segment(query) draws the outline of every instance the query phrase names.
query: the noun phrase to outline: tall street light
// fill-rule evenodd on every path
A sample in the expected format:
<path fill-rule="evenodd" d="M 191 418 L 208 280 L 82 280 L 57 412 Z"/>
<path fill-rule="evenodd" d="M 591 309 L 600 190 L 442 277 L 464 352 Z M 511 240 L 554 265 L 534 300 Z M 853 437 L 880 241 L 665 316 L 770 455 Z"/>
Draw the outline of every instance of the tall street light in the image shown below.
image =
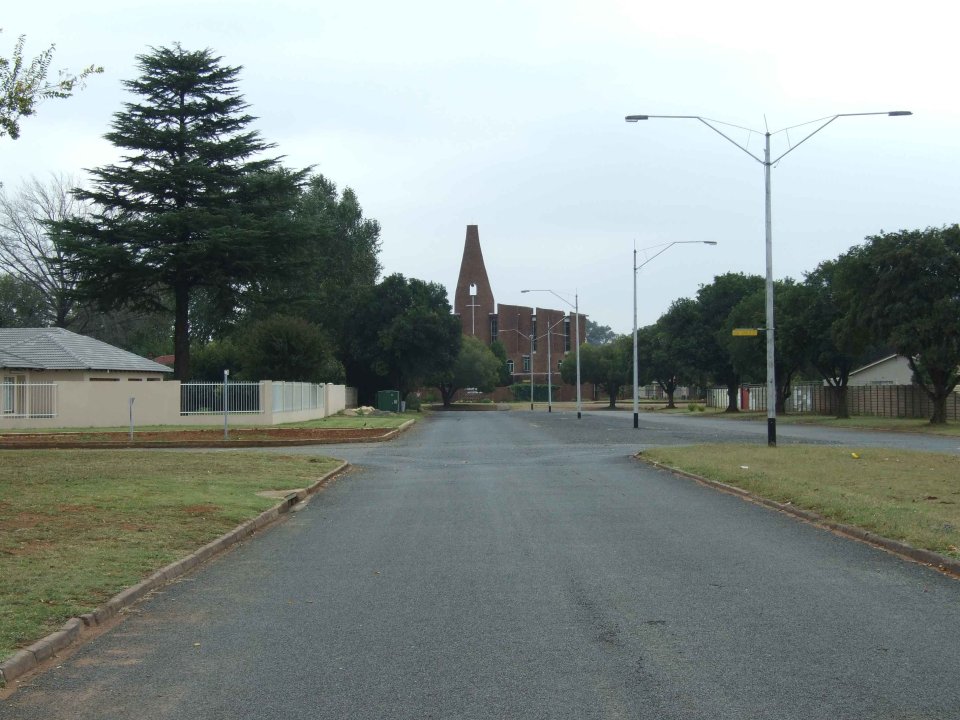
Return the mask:
<path fill-rule="evenodd" d="M 549 317 L 546 334 L 547 346 L 547 359 L 548 371 L 547 375 L 548 379 L 548 413 L 552 412 L 552 369 L 551 346 L 551 330 L 555 327 L 563 322 L 565 318 L 551 325 L 549 323 Z"/>
<path fill-rule="evenodd" d="M 768 128 L 763 134 L 765 138 L 764 156 L 761 158 L 717 128 L 716 123 L 761 134 L 757 131 L 694 115 L 629 115 L 624 118 L 628 123 L 651 119 L 690 119 L 699 121 L 757 161 L 764 167 L 765 187 L 766 295 L 766 339 L 768 446 L 776 446 L 776 389 L 774 363 L 775 355 L 772 253 L 771 184 L 771 167 L 811 137 L 839 118 L 875 115 L 898 116 L 912 115 L 911 111 L 895 111 L 859 113 L 843 113 L 825 117 L 790 127 L 771 133 Z M 787 133 L 791 130 L 814 124 L 818 126 L 776 158 L 771 161 L 770 140 L 772 134 Z"/>
<path fill-rule="evenodd" d="M 654 246 L 642 249 L 643 251 L 661 248 L 653 255 L 640 264 L 637 264 L 637 248 L 633 249 L 633 428 L 639 429 L 639 407 L 638 384 L 639 380 L 638 365 L 638 339 L 637 316 L 637 272 L 644 266 L 675 245 L 680 244 L 696 244 L 717 245 L 717 241 L 674 241 L 661 246 Z"/>
<path fill-rule="evenodd" d="M 580 360 L 579 312 L 578 311 L 578 294 L 575 293 L 574 303 L 570 303 L 567 299 L 550 289 L 526 289 L 521 291 L 522 293 L 537 292 L 547 292 L 553 295 L 574 309 L 576 353 L 576 385 L 577 407 L 577 418 L 582 419 Z"/>

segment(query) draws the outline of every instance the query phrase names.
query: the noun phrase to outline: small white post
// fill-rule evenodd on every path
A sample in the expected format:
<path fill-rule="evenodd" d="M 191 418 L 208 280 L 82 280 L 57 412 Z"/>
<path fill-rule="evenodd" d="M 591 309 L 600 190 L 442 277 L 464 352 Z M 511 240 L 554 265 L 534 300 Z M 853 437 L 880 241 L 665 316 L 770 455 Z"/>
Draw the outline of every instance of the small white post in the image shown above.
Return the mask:
<path fill-rule="evenodd" d="M 229 401 L 228 402 L 229 394 L 228 390 L 229 384 L 229 376 L 230 372 L 229 369 L 225 369 L 223 376 L 223 397 L 224 419 L 224 439 L 225 441 L 229 439 L 228 423 Z"/>

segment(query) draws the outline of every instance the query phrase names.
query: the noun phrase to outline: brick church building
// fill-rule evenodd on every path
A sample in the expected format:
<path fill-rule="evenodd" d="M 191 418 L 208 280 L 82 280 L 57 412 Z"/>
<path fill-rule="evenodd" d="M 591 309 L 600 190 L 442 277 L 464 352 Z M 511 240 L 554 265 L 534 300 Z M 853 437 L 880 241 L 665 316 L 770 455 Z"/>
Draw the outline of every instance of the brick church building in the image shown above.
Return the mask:
<path fill-rule="evenodd" d="M 548 354 L 552 372 L 552 384 L 559 389 L 554 394 L 554 400 L 571 401 L 576 399 L 576 386 L 563 384 L 560 375 L 560 363 L 575 350 L 576 336 L 573 311 L 523 306 L 496 304 L 482 254 L 477 225 L 468 225 L 459 276 L 454 299 L 454 312 L 460 319 L 464 335 L 477 337 L 486 344 L 499 340 L 505 348 L 514 383 L 529 383 L 532 365 L 534 384 L 545 385 L 548 381 Z M 579 316 L 580 343 L 586 342 L 586 319 L 582 312 Z M 582 385 L 582 396 L 587 397 L 587 385 Z M 545 297 L 553 297 L 547 293 L 536 293 Z"/>

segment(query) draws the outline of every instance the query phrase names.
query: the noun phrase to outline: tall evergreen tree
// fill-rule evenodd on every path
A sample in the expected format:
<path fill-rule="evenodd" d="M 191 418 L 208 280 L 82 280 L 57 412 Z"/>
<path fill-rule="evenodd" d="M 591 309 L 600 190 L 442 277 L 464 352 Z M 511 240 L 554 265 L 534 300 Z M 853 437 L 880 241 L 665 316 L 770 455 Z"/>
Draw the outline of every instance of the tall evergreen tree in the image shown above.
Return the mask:
<path fill-rule="evenodd" d="M 199 290 L 220 298 L 219 306 L 229 306 L 231 299 L 257 281 L 279 270 L 284 253 L 279 237 L 288 242 L 292 234 L 285 231 L 306 171 L 284 171 L 276 158 L 266 160 L 259 155 L 273 146 L 248 127 L 255 118 L 245 112 L 248 106 L 236 89 L 240 68 L 227 66 L 209 50 L 187 51 L 178 44 L 168 48 L 156 48 L 137 58 L 141 77 L 123 84 L 139 98 L 117 113 L 106 139 L 125 152 L 120 163 L 94 169 L 92 189 L 75 191 L 78 198 L 92 201 L 97 208 L 90 217 L 64 220 L 66 262 L 79 279 L 78 291 L 108 307 L 129 304 L 153 309 L 173 305 L 175 374 L 181 381 L 190 378 L 190 300 Z"/>

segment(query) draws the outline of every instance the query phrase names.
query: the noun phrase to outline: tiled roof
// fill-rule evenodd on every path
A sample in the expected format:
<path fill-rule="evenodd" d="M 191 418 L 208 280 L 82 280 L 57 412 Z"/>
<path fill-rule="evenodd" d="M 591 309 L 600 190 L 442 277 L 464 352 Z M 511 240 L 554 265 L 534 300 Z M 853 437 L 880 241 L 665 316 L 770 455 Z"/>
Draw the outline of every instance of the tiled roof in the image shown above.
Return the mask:
<path fill-rule="evenodd" d="M 170 368 L 98 340 L 77 334 L 61 328 L 0 328 L 0 367 L 55 370 L 70 369 L 151 372 L 171 372 Z"/>

